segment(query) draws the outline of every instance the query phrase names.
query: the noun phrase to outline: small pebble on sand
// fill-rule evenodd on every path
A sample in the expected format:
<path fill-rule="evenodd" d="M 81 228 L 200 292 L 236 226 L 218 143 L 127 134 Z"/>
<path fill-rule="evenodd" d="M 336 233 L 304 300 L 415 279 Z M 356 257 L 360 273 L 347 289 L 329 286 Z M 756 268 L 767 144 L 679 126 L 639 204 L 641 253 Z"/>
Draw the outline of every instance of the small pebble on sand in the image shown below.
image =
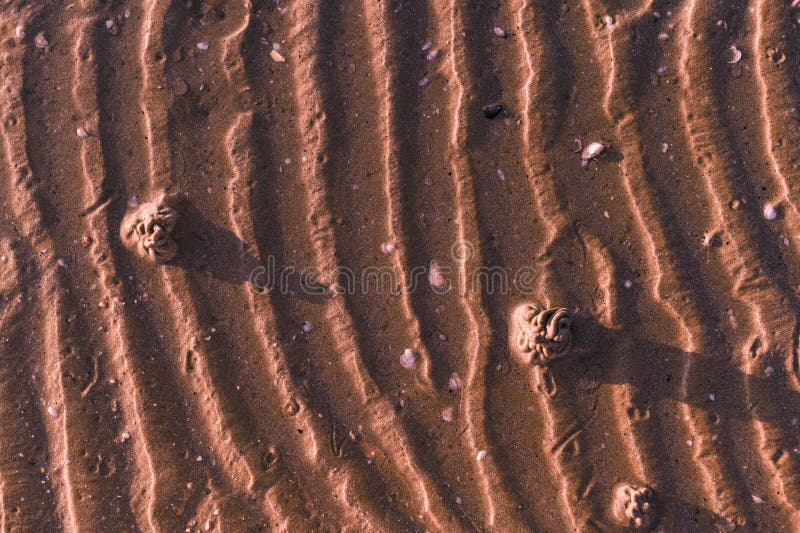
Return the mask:
<path fill-rule="evenodd" d="M 742 53 L 735 45 L 731 45 L 726 51 L 724 55 L 724 58 L 727 63 L 732 64 L 738 63 L 742 57 Z"/>
<path fill-rule="evenodd" d="M 428 53 L 426 57 L 427 61 L 431 61 L 435 59 L 439 56 L 439 50 L 433 50 Z"/>
<path fill-rule="evenodd" d="M 51 406 L 50 405 L 47 409 L 48 413 L 53 417 L 56 418 L 60 416 L 60 414 L 58 410 Z"/>
<path fill-rule="evenodd" d="M 476 458 L 478 461 L 482 461 L 487 455 L 487 451 L 483 450 L 482 450 L 478 452 Z"/>
<path fill-rule="evenodd" d="M 633 287 L 633 283 L 631 280 L 627 280 L 624 282 L 624 286 L 629 289 Z"/>
<path fill-rule="evenodd" d="M 503 106 L 499 104 L 495 104 L 493 105 L 489 105 L 484 108 L 484 113 L 487 119 L 492 119 L 498 116 L 503 110 Z"/>
<path fill-rule="evenodd" d="M 307 321 L 303 321 L 302 328 L 305 333 L 309 333 L 313 330 L 313 326 L 311 322 Z"/>
<path fill-rule="evenodd" d="M 201 50 L 208 50 L 210 45 L 209 46 L 209 42 L 198 42 L 196 45 L 197 48 Z"/>
<path fill-rule="evenodd" d="M 279 63 L 284 63 L 285 59 L 283 55 L 275 49 L 274 49 L 270 51 L 270 56 L 273 61 Z"/>
<path fill-rule="evenodd" d="M 395 246 L 393 243 L 389 242 L 386 242 L 382 243 L 381 248 L 382 253 L 387 254 L 387 255 L 393 253 L 395 250 Z"/>
<path fill-rule="evenodd" d="M 78 137 L 82 138 L 86 138 L 88 135 L 88 133 L 81 127 L 79 127 L 76 129 L 76 133 Z"/>
<path fill-rule="evenodd" d="M 499 37 L 502 38 L 506 38 L 508 34 L 507 33 L 503 28 L 499 26 L 495 26 L 493 29 L 494 34 Z"/>

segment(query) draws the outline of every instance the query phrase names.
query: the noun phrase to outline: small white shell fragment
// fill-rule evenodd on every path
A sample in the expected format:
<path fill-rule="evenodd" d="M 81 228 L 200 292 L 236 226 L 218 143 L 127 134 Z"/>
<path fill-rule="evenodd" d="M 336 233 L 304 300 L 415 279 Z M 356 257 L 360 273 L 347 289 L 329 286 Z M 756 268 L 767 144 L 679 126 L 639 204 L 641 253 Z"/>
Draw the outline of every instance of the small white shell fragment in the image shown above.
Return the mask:
<path fill-rule="evenodd" d="M 383 242 L 381 246 L 381 251 L 385 254 L 390 254 L 394 252 L 396 248 L 394 244 L 390 242 Z"/>
<path fill-rule="evenodd" d="M 439 267 L 437 262 L 435 260 L 430 263 L 428 279 L 429 283 L 432 287 L 440 288 L 445 285 L 446 281 Z"/>
<path fill-rule="evenodd" d="M 113 27 L 114 23 L 113 19 L 109 19 L 105 21 L 105 26 L 107 29 L 111 29 Z"/>
<path fill-rule="evenodd" d="M 664 41 L 669 39 L 670 37 L 670 35 L 666 33 L 659 33 L 658 38 L 659 40 Z"/>
<path fill-rule="evenodd" d="M 669 148 L 669 144 L 665 143 L 662 143 L 661 145 L 661 149 L 662 153 L 667 153 L 667 152 Z"/>
<path fill-rule="evenodd" d="M 16 26 L 15 31 L 16 36 L 21 39 L 24 38 L 25 34 L 24 27 L 22 24 Z"/>
<path fill-rule="evenodd" d="M 778 215 L 777 210 L 771 202 L 767 202 L 764 206 L 763 211 L 763 215 L 765 219 L 771 221 L 776 219 Z"/>
<path fill-rule="evenodd" d="M 483 450 L 480 450 L 477 454 L 476 458 L 478 461 L 482 461 L 487 455 L 487 451 Z"/>
<path fill-rule="evenodd" d="M 439 56 L 439 50 L 433 50 L 428 53 L 426 57 L 427 61 L 431 61 L 435 59 Z"/>
<path fill-rule="evenodd" d="M 209 46 L 209 42 L 205 41 L 203 42 L 198 42 L 196 45 L 197 48 L 201 50 L 208 50 Z"/>
<path fill-rule="evenodd" d="M 775 371 L 774 367 L 770 366 L 767 366 L 764 372 L 767 377 L 772 377 L 770 376 L 774 375 Z"/>
<path fill-rule="evenodd" d="M 35 36 L 34 41 L 35 46 L 39 48 L 47 48 L 49 44 L 47 40 L 44 35 L 44 32 L 40 32 Z"/>
<path fill-rule="evenodd" d="M 313 326 L 311 322 L 305 320 L 302 324 L 302 328 L 305 333 L 309 333 L 313 330 Z"/>
<path fill-rule="evenodd" d="M 503 38 L 507 37 L 507 33 L 503 28 L 499 26 L 495 26 L 493 29 L 494 34 L 499 37 Z"/>
<path fill-rule="evenodd" d="M 48 406 L 47 410 L 50 415 L 55 418 L 59 417 L 60 415 L 59 411 L 52 406 Z"/>
<path fill-rule="evenodd" d="M 763 504 L 766 502 L 763 499 L 753 494 L 752 497 L 753 502 L 757 504 Z"/>
<path fill-rule="evenodd" d="M 448 384 L 449 390 L 456 390 L 460 388 L 461 384 L 461 380 L 458 374 L 457 373 L 453 373 L 450 378 Z"/>
<path fill-rule="evenodd" d="M 714 401 L 716 400 L 716 395 L 714 393 L 710 393 L 708 396 L 709 400 L 713 402 Z"/>
<path fill-rule="evenodd" d="M 442 414 L 442 419 L 446 422 L 452 422 L 453 420 L 453 416 L 454 412 L 452 407 L 447 407 L 443 409 Z"/>
<path fill-rule="evenodd" d="M 285 59 L 283 55 L 275 49 L 274 49 L 270 51 L 270 56 L 273 61 L 279 63 L 284 63 Z"/>
<path fill-rule="evenodd" d="M 76 133 L 78 137 L 85 138 L 89 135 L 88 134 L 82 127 L 79 127 L 76 129 Z"/>
<path fill-rule="evenodd" d="M 633 283 L 631 280 L 627 280 L 624 282 L 624 286 L 629 289 L 633 287 Z"/>
<path fill-rule="evenodd" d="M 581 155 L 582 165 L 586 166 L 591 159 L 595 158 L 604 152 L 606 148 L 606 144 L 601 141 L 596 141 L 589 144 L 582 149 Z"/>
<path fill-rule="evenodd" d="M 124 442 L 128 441 L 131 437 L 130 433 L 126 432 L 123 432 L 121 435 L 121 441 Z"/>
<path fill-rule="evenodd" d="M 732 64 L 738 63 L 742 57 L 742 53 L 735 45 L 731 45 L 726 51 L 724 56 L 727 63 Z"/>
<path fill-rule="evenodd" d="M 406 348 L 400 358 L 400 364 L 405 368 L 409 369 L 413 367 L 416 361 L 416 356 L 413 350 L 409 348 Z"/>
<path fill-rule="evenodd" d="M 433 44 L 429 41 L 427 41 L 422 47 L 421 49 L 422 51 L 426 51 L 430 49 L 432 45 Z"/>
<path fill-rule="evenodd" d="M 429 80 L 427 76 L 424 77 L 418 81 L 418 86 L 423 87 L 429 84 Z"/>

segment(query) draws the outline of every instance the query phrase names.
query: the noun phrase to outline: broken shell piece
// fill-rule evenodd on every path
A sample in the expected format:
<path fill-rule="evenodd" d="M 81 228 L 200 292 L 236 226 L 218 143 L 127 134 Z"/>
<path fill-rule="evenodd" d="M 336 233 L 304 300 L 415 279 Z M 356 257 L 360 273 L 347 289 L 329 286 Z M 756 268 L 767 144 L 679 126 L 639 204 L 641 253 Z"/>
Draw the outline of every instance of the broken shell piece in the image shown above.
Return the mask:
<path fill-rule="evenodd" d="M 572 344 L 572 336 L 571 332 L 572 318 L 570 311 L 565 308 L 553 308 L 542 310 L 534 304 L 525 303 L 516 307 L 512 313 L 510 324 L 511 330 L 509 339 L 511 351 L 522 364 L 545 365 L 568 354 Z"/>
<path fill-rule="evenodd" d="M 763 211 L 763 215 L 766 220 L 771 221 L 775 220 L 777 218 L 778 214 L 777 210 L 773 204 L 768 201 L 764 206 Z"/>
<path fill-rule="evenodd" d="M 725 61 L 730 64 L 734 64 L 739 62 L 742 57 L 742 53 L 735 45 L 731 45 L 726 51 L 724 55 Z"/>
<path fill-rule="evenodd" d="M 494 34 L 499 37 L 503 38 L 507 37 L 507 33 L 503 28 L 499 26 L 495 26 L 493 29 Z"/>
<path fill-rule="evenodd" d="M 649 487 L 624 483 L 617 486 L 614 492 L 612 507 L 613 516 L 621 526 L 643 531 L 649 531 L 656 525 L 657 517 L 654 506 L 654 491 Z"/>
<path fill-rule="evenodd" d="M 600 141 L 596 141 L 591 143 L 584 147 L 581 153 L 581 158 L 582 166 L 585 167 L 587 166 L 589 161 L 599 156 L 606 150 L 607 146 L 604 142 Z"/>
<path fill-rule="evenodd" d="M 141 257 L 155 263 L 164 263 L 173 259 L 177 255 L 178 247 L 171 235 L 178 217 L 177 212 L 165 204 L 165 195 L 162 195 L 157 201 L 142 203 L 134 210 L 126 214 L 123 219 L 120 234 L 123 244 L 128 248 Z"/>
<path fill-rule="evenodd" d="M 35 46 L 39 48 L 47 48 L 49 44 L 47 40 L 44 35 L 44 32 L 40 32 L 35 36 L 34 41 Z"/>

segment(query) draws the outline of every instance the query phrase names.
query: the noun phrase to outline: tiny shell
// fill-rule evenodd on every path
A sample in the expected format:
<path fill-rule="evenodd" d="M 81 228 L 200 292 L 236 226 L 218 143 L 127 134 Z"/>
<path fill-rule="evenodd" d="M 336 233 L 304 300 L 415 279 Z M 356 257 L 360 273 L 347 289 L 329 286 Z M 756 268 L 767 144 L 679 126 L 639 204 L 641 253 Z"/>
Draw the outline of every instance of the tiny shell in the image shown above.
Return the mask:
<path fill-rule="evenodd" d="M 766 501 L 756 495 L 752 495 L 752 499 L 754 503 L 759 504 L 764 504 L 765 502 Z"/>
<path fill-rule="evenodd" d="M 51 406 L 50 405 L 47 409 L 48 413 L 53 417 L 56 418 L 60 416 L 60 414 L 58 410 Z"/>
<path fill-rule="evenodd" d="M 36 47 L 41 48 L 47 48 L 49 44 L 47 40 L 44 35 L 44 32 L 39 32 L 35 37 L 34 42 Z"/>
<path fill-rule="evenodd" d="M 426 57 L 427 61 L 431 61 L 435 59 L 439 56 L 439 50 L 433 50 L 428 53 Z"/>
<path fill-rule="evenodd" d="M 487 455 L 487 451 L 483 450 L 480 450 L 477 454 L 476 458 L 478 461 L 482 461 Z"/>
<path fill-rule="evenodd" d="M 274 62 L 281 63 L 285 62 L 285 59 L 283 55 L 275 49 L 274 49 L 270 52 L 270 56 Z"/>
<path fill-rule="evenodd" d="M 78 137 L 84 138 L 88 136 L 88 134 L 82 127 L 78 127 L 76 130 L 76 133 Z"/>
<path fill-rule="evenodd" d="M 20 25 L 16 26 L 15 31 L 17 37 L 21 39 L 24 38 L 25 34 L 24 27 L 21 23 Z"/>
<path fill-rule="evenodd" d="M 381 244 L 381 251 L 385 254 L 390 254 L 394 252 L 395 250 L 395 245 L 390 242 L 386 242 Z"/>
<path fill-rule="evenodd" d="M 400 364 L 405 368 L 409 369 L 413 367 L 416 361 L 416 356 L 413 350 L 409 348 L 406 348 L 400 358 Z"/>
<path fill-rule="evenodd" d="M 207 50 L 209 47 L 209 42 L 205 41 L 207 42 L 198 42 L 196 45 L 197 48 L 201 50 Z"/>
<path fill-rule="evenodd" d="M 734 45 L 733 45 L 727 49 L 725 53 L 725 59 L 727 63 L 732 64 L 738 63 L 742 57 L 742 52 Z"/>
<path fill-rule="evenodd" d="M 493 29 L 493 33 L 494 32 L 496 36 L 503 38 L 507 37 L 507 33 L 503 28 L 499 26 L 495 26 Z"/>
<path fill-rule="evenodd" d="M 771 221 L 776 219 L 778 215 L 777 211 L 771 202 L 767 202 L 764 206 L 763 211 L 763 215 L 765 219 Z"/>
<path fill-rule="evenodd" d="M 601 141 L 597 141 L 591 143 L 584 147 L 581 153 L 581 159 L 584 166 L 588 163 L 588 161 L 597 157 L 604 152 L 606 148 L 606 144 Z"/>

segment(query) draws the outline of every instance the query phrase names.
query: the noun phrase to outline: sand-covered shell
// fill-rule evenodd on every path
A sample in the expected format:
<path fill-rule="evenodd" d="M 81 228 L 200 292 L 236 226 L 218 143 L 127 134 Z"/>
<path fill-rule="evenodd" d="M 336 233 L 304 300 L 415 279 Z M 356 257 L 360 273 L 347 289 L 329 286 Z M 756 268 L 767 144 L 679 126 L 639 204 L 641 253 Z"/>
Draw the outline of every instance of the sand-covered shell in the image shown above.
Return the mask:
<path fill-rule="evenodd" d="M 572 313 L 566 308 L 558 307 L 542 310 L 536 305 L 529 303 L 525 303 L 518 306 L 513 310 L 510 322 L 510 348 L 515 357 L 523 364 L 543 365 L 567 355 L 572 345 Z"/>
<path fill-rule="evenodd" d="M 154 263 L 165 263 L 174 259 L 178 251 L 178 247 L 172 236 L 172 232 L 178 219 L 178 214 L 176 210 L 166 204 L 166 197 L 162 194 L 157 200 L 140 204 L 126 214 L 122 222 L 120 233 L 121 238 L 124 245 L 139 256 Z"/>
<path fill-rule="evenodd" d="M 640 486 L 635 484 L 621 483 L 614 490 L 612 506 L 612 514 L 621 526 L 642 531 L 649 531 L 657 524 L 657 514 L 654 505 L 654 493 L 652 489 L 646 486 Z"/>

